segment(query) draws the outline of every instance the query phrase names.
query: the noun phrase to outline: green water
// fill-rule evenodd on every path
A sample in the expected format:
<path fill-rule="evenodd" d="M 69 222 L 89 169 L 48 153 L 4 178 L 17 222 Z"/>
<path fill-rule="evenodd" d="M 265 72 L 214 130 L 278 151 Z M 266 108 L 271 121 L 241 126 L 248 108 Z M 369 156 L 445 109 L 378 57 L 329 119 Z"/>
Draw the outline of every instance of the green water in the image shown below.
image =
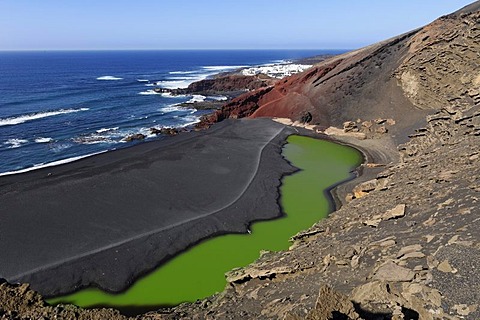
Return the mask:
<path fill-rule="evenodd" d="M 146 276 L 140 279 L 126 291 L 120 294 L 109 294 L 94 288 L 85 289 L 73 294 L 49 300 L 50 304 L 69 303 L 84 307 L 96 306 L 131 307 L 174 305 L 187 301 L 194 301 L 222 291 L 226 284 L 224 273 L 234 268 L 247 265 L 257 259 L 261 250 L 277 251 L 287 249 L 290 244 L 288 239 L 299 231 L 309 227 L 329 214 L 330 204 L 323 191 L 350 176 L 349 172 L 361 163 L 361 154 L 355 149 L 326 141 L 300 136 L 290 136 L 282 154 L 295 166 L 303 170 L 284 178 L 281 189 L 281 204 L 287 216 L 276 220 L 254 223 L 251 227 L 252 234 L 240 235 L 226 235 L 206 240 L 171 260 Z"/>

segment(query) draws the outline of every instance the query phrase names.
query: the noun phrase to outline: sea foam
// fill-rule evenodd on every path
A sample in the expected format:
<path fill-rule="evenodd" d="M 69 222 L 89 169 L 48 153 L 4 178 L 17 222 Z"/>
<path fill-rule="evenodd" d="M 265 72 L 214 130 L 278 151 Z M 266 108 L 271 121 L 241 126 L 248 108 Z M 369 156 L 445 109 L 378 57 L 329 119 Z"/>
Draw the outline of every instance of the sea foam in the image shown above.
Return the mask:
<path fill-rule="evenodd" d="M 122 80 L 124 79 L 120 77 L 110 76 L 100 76 L 102 77 L 97 77 L 96 80 L 111 81 L 117 81 Z"/>
<path fill-rule="evenodd" d="M 207 98 L 211 100 L 220 101 L 225 101 L 229 99 L 225 96 L 208 96 Z"/>
<path fill-rule="evenodd" d="M 175 105 L 170 105 L 172 106 L 163 107 L 158 110 L 161 112 L 166 113 L 179 111 L 183 111 L 186 109 Z"/>
<path fill-rule="evenodd" d="M 21 115 L 7 118 L 0 119 L 0 126 L 15 125 L 30 121 L 44 118 L 54 116 L 65 114 L 80 112 L 89 110 L 89 108 L 80 108 L 78 109 L 63 109 L 52 111 L 41 112 L 37 113 Z"/>
<path fill-rule="evenodd" d="M 9 145 L 8 149 L 18 148 L 22 146 L 23 144 L 28 143 L 28 140 L 24 139 L 19 139 L 15 138 L 13 139 L 9 139 L 5 142 L 4 143 L 5 145 Z"/>
<path fill-rule="evenodd" d="M 203 80 L 213 75 L 223 71 L 230 71 L 247 67 L 249 66 L 203 66 L 200 70 L 194 71 L 173 71 L 168 73 L 177 76 L 170 77 L 166 79 L 161 81 L 157 81 L 155 84 L 163 88 L 170 89 L 184 89 L 194 82 Z M 183 77 L 177 75 L 185 75 Z"/>
<path fill-rule="evenodd" d="M 153 95 L 162 94 L 153 90 L 147 90 L 145 91 L 140 92 L 137 94 L 142 95 Z"/>
<path fill-rule="evenodd" d="M 188 87 L 191 83 L 204 79 L 209 75 L 204 75 L 196 77 L 191 77 L 187 79 L 179 80 L 172 79 L 168 80 L 158 81 L 156 84 L 161 87 L 167 89 L 184 89 Z"/>
<path fill-rule="evenodd" d="M 191 125 L 193 125 L 199 122 L 200 122 L 200 117 L 191 115 L 190 116 L 186 116 L 181 119 L 184 123 L 179 127 L 187 127 Z"/>
<path fill-rule="evenodd" d="M 27 168 L 19 170 L 0 173 L 0 176 L 4 176 L 22 173 L 39 169 L 48 167 L 57 166 L 63 164 L 68 163 L 82 159 L 106 152 L 107 152 L 107 150 L 103 150 L 105 151 L 102 151 L 86 155 L 78 156 L 70 158 L 59 160 L 44 164 L 44 163 L 37 164 L 32 167 Z"/>
<path fill-rule="evenodd" d="M 103 128 L 95 131 L 98 133 L 108 132 L 111 131 L 115 131 L 119 129 L 119 127 L 114 127 L 110 128 Z"/>
<path fill-rule="evenodd" d="M 206 98 L 205 96 L 201 95 L 193 95 L 191 99 L 186 102 L 187 103 L 193 103 L 191 104 L 198 102 L 204 102 Z"/>
<path fill-rule="evenodd" d="M 35 142 L 38 143 L 48 143 L 52 141 L 53 141 L 53 139 L 48 137 L 44 138 L 46 137 L 39 137 L 35 139 Z"/>

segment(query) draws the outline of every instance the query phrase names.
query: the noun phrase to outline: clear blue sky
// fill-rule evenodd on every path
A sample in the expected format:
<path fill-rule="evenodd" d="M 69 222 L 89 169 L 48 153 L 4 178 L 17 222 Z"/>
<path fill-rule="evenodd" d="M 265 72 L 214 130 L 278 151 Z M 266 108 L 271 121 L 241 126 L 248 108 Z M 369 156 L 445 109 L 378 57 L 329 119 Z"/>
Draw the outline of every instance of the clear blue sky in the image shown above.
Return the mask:
<path fill-rule="evenodd" d="M 331 0 L 151 0 L 0 0 L 0 50 L 97 49 L 270 49 L 282 48 L 303 49 L 353 49 L 373 43 L 427 24 L 440 16 L 456 10 L 472 2 L 468 0 L 371 0 L 367 1 L 351 0 L 337 1 Z"/>

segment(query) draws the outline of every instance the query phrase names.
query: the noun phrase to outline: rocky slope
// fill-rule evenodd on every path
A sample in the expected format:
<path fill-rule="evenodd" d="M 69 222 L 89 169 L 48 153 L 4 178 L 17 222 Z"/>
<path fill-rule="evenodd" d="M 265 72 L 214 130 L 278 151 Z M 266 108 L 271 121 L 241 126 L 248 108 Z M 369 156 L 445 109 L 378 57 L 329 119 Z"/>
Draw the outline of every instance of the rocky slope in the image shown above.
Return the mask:
<path fill-rule="evenodd" d="M 397 121 L 392 133 L 398 142 L 404 142 L 408 132 L 420 126 L 428 112 L 450 105 L 468 105 L 478 101 L 478 75 L 474 72 L 478 66 L 478 20 L 474 12 L 478 10 L 478 4 L 474 3 L 462 11 L 440 18 L 428 26 L 362 49 L 337 56 L 320 63 L 306 72 L 286 78 L 275 85 L 242 95 L 205 120 L 214 122 L 225 118 L 249 116 L 256 117 L 264 116 L 289 118 L 293 120 L 301 120 L 308 111 L 312 116 L 310 123 L 325 127 L 333 126 L 341 127 L 344 122 L 360 119 L 392 118 Z"/>
<path fill-rule="evenodd" d="M 375 45 L 324 61 L 308 71 L 238 97 L 206 120 L 203 124 L 228 118 L 266 116 L 288 118 L 311 124 L 309 134 L 321 136 L 324 129 L 340 141 L 355 145 L 366 153 L 367 161 L 361 168 L 363 174 L 354 187 L 339 187 L 337 193 L 344 205 L 327 219 L 294 236 L 290 250 L 277 253 L 265 252 L 253 265 L 227 273 L 228 284 L 225 291 L 202 301 L 146 314 L 138 317 L 144 319 L 470 319 L 480 319 L 480 236 L 478 232 L 480 217 L 480 150 L 480 1 L 455 13 L 443 17 L 425 27 Z M 25 285 L 16 287 L 3 282 L 0 286 L 0 316 L 5 319 L 67 318 L 94 319 L 102 318 L 123 319 L 121 315 L 112 310 L 89 311 L 70 306 L 47 307 L 39 295 L 29 290 Z"/>
<path fill-rule="evenodd" d="M 479 154 L 480 109 L 478 105 L 465 111 L 443 110 L 429 117 L 427 127 L 409 142 L 400 146 L 402 160 L 388 165 L 372 179 L 357 186 L 347 197 L 349 202 L 325 220 L 292 238 L 293 244 L 289 251 L 278 253 L 265 253 L 252 266 L 228 273 L 229 288 L 223 293 L 199 304 L 181 306 L 172 311 L 171 319 L 183 316 L 190 318 L 246 318 L 327 319 L 329 313 L 344 314 L 353 319 L 480 319 L 480 265 L 480 236 L 477 231 L 479 224 L 480 177 Z M 366 164 L 364 170 L 368 172 L 370 165 Z"/>

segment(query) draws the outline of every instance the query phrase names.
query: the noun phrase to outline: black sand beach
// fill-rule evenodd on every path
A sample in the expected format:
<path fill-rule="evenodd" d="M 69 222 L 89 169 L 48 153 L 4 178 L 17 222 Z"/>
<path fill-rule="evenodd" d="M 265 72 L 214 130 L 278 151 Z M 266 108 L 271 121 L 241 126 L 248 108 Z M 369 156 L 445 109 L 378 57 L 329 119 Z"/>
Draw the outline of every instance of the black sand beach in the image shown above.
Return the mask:
<path fill-rule="evenodd" d="M 154 268 L 170 257 L 204 238 L 228 232 L 246 232 L 249 223 L 254 220 L 271 219 L 282 215 L 278 203 L 278 188 L 282 175 L 295 170 L 281 157 L 281 146 L 293 129 L 267 119 L 224 121 L 203 132 L 193 132 L 98 155 L 67 164 L 0 178 L 0 277 L 12 282 L 27 282 L 46 297 L 70 292 L 89 285 L 94 285 L 111 292 L 118 292 L 129 286 L 135 278 Z"/>

